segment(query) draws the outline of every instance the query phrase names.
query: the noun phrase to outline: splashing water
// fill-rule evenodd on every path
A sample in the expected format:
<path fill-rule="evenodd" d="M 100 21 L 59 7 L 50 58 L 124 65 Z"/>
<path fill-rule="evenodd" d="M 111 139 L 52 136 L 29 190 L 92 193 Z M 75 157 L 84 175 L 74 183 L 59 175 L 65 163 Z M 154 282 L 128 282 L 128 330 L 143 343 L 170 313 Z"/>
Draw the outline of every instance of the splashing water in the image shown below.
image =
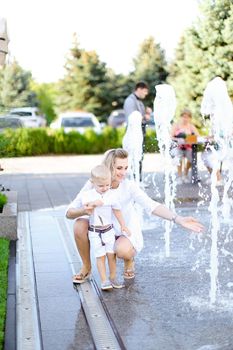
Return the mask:
<path fill-rule="evenodd" d="M 140 112 L 134 111 L 129 115 L 127 129 L 122 142 L 123 148 L 128 152 L 129 156 L 129 171 L 130 179 L 135 180 L 139 184 L 140 178 L 140 174 L 139 163 L 142 158 L 143 146 L 142 121 L 142 116 Z"/>
<path fill-rule="evenodd" d="M 170 154 L 171 142 L 170 130 L 171 126 L 171 121 L 174 116 L 176 107 L 176 100 L 175 93 L 173 87 L 167 84 L 160 84 L 155 86 L 156 92 L 156 96 L 154 102 L 154 118 L 155 122 L 156 134 L 160 151 L 164 158 L 165 172 L 165 204 L 169 209 L 174 210 L 175 184 L 175 177 L 174 168 Z M 165 255 L 170 257 L 170 234 L 172 227 L 173 223 L 169 221 L 165 221 L 165 232 L 164 236 L 165 240 Z"/>
<path fill-rule="evenodd" d="M 202 115 L 209 115 L 211 121 L 212 133 L 219 149 L 217 152 L 213 147 L 211 152 L 214 152 L 215 160 L 211 176 L 211 199 L 209 207 L 209 210 L 211 214 L 211 240 L 210 265 L 210 278 L 211 282 L 210 291 L 210 301 L 212 304 L 216 302 L 216 298 L 219 291 L 218 280 L 219 269 L 218 236 L 221 231 L 220 224 L 220 213 L 222 213 L 224 219 L 229 219 L 232 207 L 232 201 L 227 194 L 233 180 L 233 171 L 232 167 L 233 151 L 231 142 L 233 127 L 233 107 L 229 96 L 227 90 L 226 84 L 220 77 L 216 77 L 207 84 L 204 94 L 201 106 L 201 111 Z M 219 207 L 219 195 L 216 188 L 217 176 L 217 172 L 219 161 L 224 161 L 228 168 L 228 180 L 224 190 L 222 202 L 222 207 Z"/>

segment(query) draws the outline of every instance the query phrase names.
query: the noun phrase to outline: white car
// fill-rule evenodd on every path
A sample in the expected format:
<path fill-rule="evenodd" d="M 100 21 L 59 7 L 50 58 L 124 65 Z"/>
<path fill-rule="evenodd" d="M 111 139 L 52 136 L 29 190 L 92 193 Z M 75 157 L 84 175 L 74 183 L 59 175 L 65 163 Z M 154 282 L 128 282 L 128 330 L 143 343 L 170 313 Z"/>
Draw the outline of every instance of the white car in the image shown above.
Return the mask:
<path fill-rule="evenodd" d="M 21 117 L 26 128 L 27 127 L 31 128 L 36 127 L 42 127 L 46 126 L 46 120 L 44 116 L 40 113 L 37 107 L 20 107 L 18 108 L 14 108 L 10 110 L 10 114 L 12 115 L 16 115 Z"/>
<path fill-rule="evenodd" d="M 94 130 L 97 134 L 101 133 L 101 125 L 97 118 L 94 114 L 82 111 L 76 111 L 72 112 L 66 112 L 59 115 L 57 120 L 56 120 L 50 124 L 51 129 L 55 129 L 64 128 L 65 133 L 67 133 L 71 131 L 77 131 L 82 134 L 84 133 L 87 128 L 90 128 Z"/>
<path fill-rule="evenodd" d="M 1 133 L 6 129 L 12 129 L 23 128 L 24 126 L 23 122 L 20 117 L 11 115 L 1 115 L 0 118 L 0 133 Z"/>

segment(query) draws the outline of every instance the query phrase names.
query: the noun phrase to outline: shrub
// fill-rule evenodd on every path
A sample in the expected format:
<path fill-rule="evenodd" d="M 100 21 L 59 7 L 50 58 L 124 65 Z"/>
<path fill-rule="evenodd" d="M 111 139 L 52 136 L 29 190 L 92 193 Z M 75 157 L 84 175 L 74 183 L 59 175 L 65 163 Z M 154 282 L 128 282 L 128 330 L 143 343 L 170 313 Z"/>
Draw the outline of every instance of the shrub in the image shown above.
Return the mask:
<path fill-rule="evenodd" d="M 75 131 L 65 134 L 64 129 L 52 130 L 49 128 L 25 128 L 13 130 L 11 129 L 5 130 L 3 134 L 0 135 L 0 151 L 1 157 L 33 156 L 51 154 L 100 154 L 111 148 L 117 148 L 122 146 L 122 139 L 125 133 L 125 127 L 114 128 L 107 126 L 103 129 L 101 134 L 97 134 L 91 129 L 87 129 L 83 135 Z M 145 152 L 158 152 L 158 146 L 155 131 L 148 129 L 146 134 L 145 147 Z"/>
<path fill-rule="evenodd" d="M 4 194 L 0 193 L 0 213 L 1 211 L 2 213 L 3 207 L 7 202 L 7 198 Z"/>
<path fill-rule="evenodd" d="M 156 133 L 155 130 L 149 129 L 147 129 L 147 131 L 145 141 L 145 152 L 151 152 L 149 153 L 159 152 L 158 142 L 156 137 Z"/>

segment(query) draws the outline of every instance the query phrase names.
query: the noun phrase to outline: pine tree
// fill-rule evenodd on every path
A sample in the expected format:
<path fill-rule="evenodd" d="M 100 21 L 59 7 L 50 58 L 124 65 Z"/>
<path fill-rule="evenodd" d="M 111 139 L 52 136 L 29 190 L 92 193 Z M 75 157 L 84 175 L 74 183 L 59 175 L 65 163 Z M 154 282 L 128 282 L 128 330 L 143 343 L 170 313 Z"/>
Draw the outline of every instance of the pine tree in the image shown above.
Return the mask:
<path fill-rule="evenodd" d="M 149 93 L 145 102 L 146 103 L 152 105 L 155 95 L 155 85 L 165 82 L 168 74 L 167 71 L 167 63 L 165 58 L 165 54 L 160 45 L 155 43 L 154 37 L 149 37 L 143 41 L 139 48 L 138 56 L 134 60 L 134 66 L 135 68 L 133 73 L 133 77 L 136 82 L 142 80 L 146 81 L 149 86 Z"/>
<path fill-rule="evenodd" d="M 109 78 L 107 73 L 106 64 L 100 61 L 98 55 L 93 51 L 88 52 L 79 48 L 76 38 L 65 66 L 66 72 L 64 79 L 60 82 L 59 89 L 58 104 L 61 110 L 85 110 L 93 113 L 98 116 L 102 116 L 108 113 L 109 107 L 112 98 L 111 91 L 108 91 L 106 87 L 109 82 Z"/>
<path fill-rule="evenodd" d="M 177 113 L 186 106 L 193 111 L 197 125 L 201 125 L 202 121 L 200 114 L 200 106 L 204 90 L 208 82 L 216 76 L 220 76 L 227 82 L 229 94 L 233 97 L 233 4 L 232 0 L 203 0 L 200 7 L 202 15 L 196 23 L 189 29 L 185 32 L 177 48 L 175 59 L 169 70 L 170 74 L 169 81 L 174 87 L 176 92 L 178 103 Z"/>
<path fill-rule="evenodd" d="M 0 87 L 1 85 L 0 94 L 0 110 L 4 111 L 14 107 L 31 106 L 36 106 L 38 102 L 36 96 L 36 94 L 32 91 L 30 87 L 30 83 L 32 78 L 30 72 L 24 70 L 20 67 L 16 61 L 11 64 L 4 67 L 0 72 Z"/>

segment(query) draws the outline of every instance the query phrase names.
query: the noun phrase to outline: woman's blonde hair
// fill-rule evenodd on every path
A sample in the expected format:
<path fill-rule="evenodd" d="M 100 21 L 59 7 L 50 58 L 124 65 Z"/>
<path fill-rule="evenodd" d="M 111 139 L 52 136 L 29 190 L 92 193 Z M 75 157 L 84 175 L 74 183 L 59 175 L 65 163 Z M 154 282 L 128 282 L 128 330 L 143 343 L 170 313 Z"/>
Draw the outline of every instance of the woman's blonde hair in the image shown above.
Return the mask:
<path fill-rule="evenodd" d="M 128 152 L 125 150 L 121 148 L 116 148 L 118 149 L 111 149 L 105 152 L 103 161 L 102 163 L 111 171 L 112 175 L 114 171 L 114 166 L 116 158 L 124 159 L 128 158 Z"/>

